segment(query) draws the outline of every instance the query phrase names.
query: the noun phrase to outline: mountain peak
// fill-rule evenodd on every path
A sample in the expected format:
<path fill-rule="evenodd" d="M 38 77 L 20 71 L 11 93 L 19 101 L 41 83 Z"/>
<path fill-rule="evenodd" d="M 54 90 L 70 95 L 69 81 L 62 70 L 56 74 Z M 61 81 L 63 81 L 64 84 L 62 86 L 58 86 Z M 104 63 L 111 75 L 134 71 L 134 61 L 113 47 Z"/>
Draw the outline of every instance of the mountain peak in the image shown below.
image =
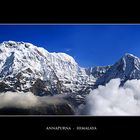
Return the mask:
<path fill-rule="evenodd" d="M 21 42 L 10 40 L 8 41 L 3 41 L 2 44 L 17 45 L 20 44 L 25 44 L 25 42 Z"/>
<path fill-rule="evenodd" d="M 134 66 L 135 67 L 139 67 L 140 63 L 140 59 L 136 56 L 132 54 L 128 53 L 125 53 L 125 54 L 117 63 L 121 65 L 122 67 L 123 65 L 123 70 L 127 68 L 127 69 L 131 69 L 129 68 Z"/>
<path fill-rule="evenodd" d="M 127 53 L 120 59 L 121 60 L 117 62 L 120 63 L 120 64 L 125 66 L 122 66 L 126 68 L 127 66 L 127 69 L 131 69 L 129 68 L 133 66 L 135 67 L 139 67 L 140 65 L 140 58 L 139 58 L 136 56 L 132 54 L 128 53 Z"/>
<path fill-rule="evenodd" d="M 4 42 L 0 43 L 0 46 L 7 47 L 7 48 L 11 47 L 9 48 L 13 47 L 11 48 L 15 47 L 13 48 L 21 46 L 24 47 L 22 46 L 27 47 L 32 47 L 30 48 L 34 47 L 32 48 L 36 47 L 32 44 L 27 42 L 19 41 L 14 41 L 10 40 L 8 41 L 2 41 Z"/>
<path fill-rule="evenodd" d="M 128 53 L 126 53 L 122 58 L 109 68 L 109 69 L 102 77 L 98 79 L 98 84 L 104 84 L 108 82 L 112 79 L 119 78 L 121 79 L 121 82 L 124 82 L 131 79 L 140 79 L 140 59 L 132 54 Z"/>
<path fill-rule="evenodd" d="M 140 59 L 138 57 L 134 55 L 129 53 L 124 53 L 126 54 L 122 57 L 125 58 L 133 58 Z"/>
<path fill-rule="evenodd" d="M 2 43 L 7 44 L 14 44 L 12 45 L 17 44 L 17 42 L 10 40 L 9 41 L 5 41 Z"/>

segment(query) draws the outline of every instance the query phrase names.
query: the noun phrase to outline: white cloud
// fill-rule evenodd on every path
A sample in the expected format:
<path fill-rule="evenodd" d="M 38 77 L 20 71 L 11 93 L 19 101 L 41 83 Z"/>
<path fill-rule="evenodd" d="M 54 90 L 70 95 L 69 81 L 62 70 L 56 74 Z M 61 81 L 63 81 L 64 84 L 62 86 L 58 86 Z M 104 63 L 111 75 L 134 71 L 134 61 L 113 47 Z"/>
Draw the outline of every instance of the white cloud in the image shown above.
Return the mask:
<path fill-rule="evenodd" d="M 29 108 L 33 106 L 35 106 L 39 104 L 39 102 L 37 98 L 37 97 L 30 93 L 26 93 L 20 92 L 16 93 L 18 92 L 7 92 L 5 93 L 1 93 L 0 96 L 0 108 L 7 107 L 12 107 L 25 108 Z"/>
<path fill-rule="evenodd" d="M 137 116 L 135 115 L 140 115 L 140 80 L 129 80 L 125 83 L 123 87 L 120 87 L 120 79 L 114 79 L 104 86 L 99 86 L 98 89 L 93 90 L 88 96 L 86 102 L 87 100 L 87 103 L 84 109 L 86 110 L 86 114 L 88 115 L 103 116 L 118 116 L 132 115 Z"/>
<path fill-rule="evenodd" d="M 59 95 L 57 96 L 52 97 L 50 96 L 44 96 L 42 97 L 36 96 L 30 92 L 26 93 L 22 92 L 7 92 L 5 93 L 1 93 L 0 96 L 0 109 L 5 107 L 9 107 L 24 108 L 29 108 L 37 106 L 45 106 L 52 104 L 60 104 L 65 102 L 65 100 L 61 99 L 64 97 Z"/>

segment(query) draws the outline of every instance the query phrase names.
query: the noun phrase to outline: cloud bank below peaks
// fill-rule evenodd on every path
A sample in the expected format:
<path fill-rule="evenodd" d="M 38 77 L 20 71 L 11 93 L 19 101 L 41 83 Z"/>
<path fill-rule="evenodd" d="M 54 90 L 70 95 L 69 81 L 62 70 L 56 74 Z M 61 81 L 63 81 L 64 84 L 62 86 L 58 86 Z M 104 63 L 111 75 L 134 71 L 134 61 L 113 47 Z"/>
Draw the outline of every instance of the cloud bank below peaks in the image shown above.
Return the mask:
<path fill-rule="evenodd" d="M 35 96 L 33 93 L 29 92 L 23 93 L 25 92 L 13 92 L 7 91 L 9 92 L 1 93 L 0 96 L 0 109 L 2 108 L 9 107 L 13 107 L 26 109 L 34 107 L 45 106 L 43 107 L 50 105 L 55 105 L 62 104 L 66 102 L 67 101 L 63 100 L 63 96 L 57 95 L 59 96 L 50 97 L 52 96 L 42 96 L 44 97 Z"/>
<path fill-rule="evenodd" d="M 87 97 L 86 102 L 87 102 L 85 108 L 84 107 L 84 112 L 86 112 L 86 115 L 99 116 L 140 116 L 140 80 L 129 80 L 125 83 L 123 87 L 120 87 L 120 79 L 111 79 L 109 83 L 104 86 L 100 86 L 96 89 L 92 91 L 91 92 Z"/>

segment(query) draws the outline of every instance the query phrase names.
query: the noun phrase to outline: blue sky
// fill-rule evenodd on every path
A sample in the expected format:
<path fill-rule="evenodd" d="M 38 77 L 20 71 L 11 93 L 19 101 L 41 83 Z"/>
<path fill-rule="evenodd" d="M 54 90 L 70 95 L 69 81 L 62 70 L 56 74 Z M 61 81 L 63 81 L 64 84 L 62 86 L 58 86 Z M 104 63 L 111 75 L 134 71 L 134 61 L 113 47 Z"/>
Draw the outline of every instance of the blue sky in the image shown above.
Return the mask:
<path fill-rule="evenodd" d="M 6 41 L 9 40 L 29 42 L 35 45 L 40 46 L 45 48 L 50 52 L 63 52 L 73 56 L 80 66 L 84 67 L 88 67 L 101 65 L 101 66 L 113 64 L 122 56 L 126 53 L 131 53 L 139 57 L 140 57 L 140 25 L 104 25 L 93 25 L 95 24 L 89 25 L 34 25 L 2 25 L 1 23 L 0 28 L 0 42 Z"/>

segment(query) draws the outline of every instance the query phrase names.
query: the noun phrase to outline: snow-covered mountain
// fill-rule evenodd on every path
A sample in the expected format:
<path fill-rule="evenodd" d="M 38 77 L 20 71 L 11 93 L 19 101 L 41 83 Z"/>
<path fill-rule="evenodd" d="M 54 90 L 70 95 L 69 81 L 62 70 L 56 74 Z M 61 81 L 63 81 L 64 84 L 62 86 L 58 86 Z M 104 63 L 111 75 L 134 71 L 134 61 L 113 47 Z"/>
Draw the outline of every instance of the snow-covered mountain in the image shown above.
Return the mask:
<path fill-rule="evenodd" d="M 140 59 L 132 54 L 126 54 L 117 62 L 114 65 L 101 67 L 101 66 L 90 68 L 81 68 L 75 61 L 72 57 L 64 53 L 51 53 L 43 48 L 35 46 L 30 43 L 10 41 L 5 41 L 0 44 L 0 92 L 11 91 L 22 91 L 26 92 L 30 91 L 36 95 L 42 96 L 45 95 L 51 95 L 65 93 L 65 94 L 74 93 L 74 94 L 70 94 L 73 99 L 77 93 L 78 95 L 76 100 L 80 100 L 84 99 L 79 95 L 88 94 L 91 88 L 93 89 L 99 85 L 103 85 L 107 83 L 112 79 L 116 78 L 120 78 L 123 83 L 129 79 L 140 79 Z"/>
<path fill-rule="evenodd" d="M 89 84 L 93 85 L 95 81 L 95 77 L 89 78 L 89 77 L 84 68 L 81 68 L 75 61 L 72 57 L 64 53 L 50 53 L 46 50 L 43 48 L 32 45 L 34 44 L 29 43 L 10 41 L 4 41 L 4 42 L 0 44 L 0 92 L 7 91 L 30 91 L 34 93 L 36 95 L 50 95 L 56 94 L 73 92 L 75 93 L 79 91 L 84 89 L 89 86 Z"/>
<path fill-rule="evenodd" d="M 135 79 L 140 79 L 140 59 L 137 57 L 131 54 L 127 53 L 120 59 L 120 60 L 113 65 L 111 66 L 110 67 L 105 73 L 106 74 L 104 74 L 100 77 L 99 78 L 96 82 L 97 85 L 103 85 L 107 83 L 112 79 L 119 78 L 121 79 L 121 82 L 122 84 L 128 80 Z"/>

